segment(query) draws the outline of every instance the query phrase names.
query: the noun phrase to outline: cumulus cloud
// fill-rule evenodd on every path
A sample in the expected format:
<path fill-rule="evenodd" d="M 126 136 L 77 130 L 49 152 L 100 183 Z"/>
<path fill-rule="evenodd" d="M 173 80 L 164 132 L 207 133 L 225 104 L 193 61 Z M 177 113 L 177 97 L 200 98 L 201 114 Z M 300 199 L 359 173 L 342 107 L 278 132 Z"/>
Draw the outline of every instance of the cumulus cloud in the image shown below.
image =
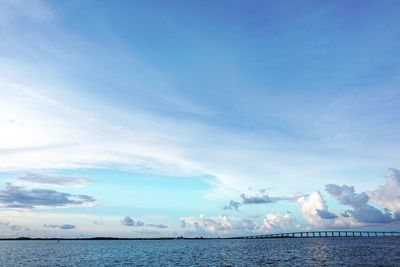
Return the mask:
<path fill-rule="evenodd" d="M 132 226 L 144 226 L 144 223 L 143 222 L 139 220 L 135 221 L 129 216 L 125 216 L 122 221 L 121 220 L 122 225 L 131 227 Z"/>
<path fill-rule="evenodd" d="M 147 224 L 147 226 L 157 228 L 168 228 L 168 226 L 163 224 Z"/>
<path fill-rule="evenodd" d="M 232 224 L 228 216 L 222 215 L 217 218 L 210 218 L 203 215 L 200 215 L 198 218 L 194 217 L 186 218 L 185 221 L 186 226 L 189 225 L 193 226 L 197 232 L 207 232 L 216 234 L 225 232 L 232 229 Z"/>
<path fill-rule="evenodd" d="M 60 225 L 50 224 L 51 225 L 44 224 L 43 227 L 47 228 L 51 228 L 56 229 L 56 228 L 64 230 L 71 230 L 76 228 L 76 226 L 71 224 L 64 224 Z"/>
<path fill-rule="evenodd" d="M 198 216 L 200 217 L 187 217 L 183 218 L 182 223 L 183 228 L 186 229 L 187 234 L 191 235 L 202 236 L 216 236 L 237 234 L 241 234 L 252 230 L 259 227 L 250 220 L 238 220 L 232 221 L 229 217 L 225 215 L 221 215 L 217 217 L 207 217 L 203 215 Z"/>
<path fill-rule="evenodd" d="M 183 218 L 182 223 L 185 229 L 194 229 L 193 233 L 197 235 L 213 236 L 230 235 L 261 234 L 267 232 L 283 230 L 295 227 L 294 224 L 295 221 L 289 211 L 285 213 L 271 213 L 266 215 L 264 221 L 258 221 L 248 218 L 230 218 L 224 214 L 217 217 L 208 217 L 201 215 L 198 217 L 189 217 Z"/>
<path fill-rule="evenodd" d="M 346 185 L 340 186 L 333 184 L 326 185 L 326 190 L 330 195 L 334 197 L 338 200 L 340 204 L 345 205 L 351 206 L 353 210 L 348 210 L 344 213 L 345 217 L 353 217 L 358 221 L 362 223 L 388 223 L 393 222 L 393 218 L 388 213 L 384 213 L 380 210 L 368 204 L 369 198 L 366 192 L 359 193 L 355 193 L 355 190 L 353 186 L 348 186 Z"/>
<path fill-rule="evenodd" d="M 381 205 L 390 209 L 396 213 L 396 214 L 400 215 L 400 171 L 394 168 L 390 168 L 388 175 L 384 178 L 386 178 L 385 184 L 381 186 L 377 189 L 373 191 L 367 192 L 367 194 L 372 202 Z"/>
<path fill-rule="evenodd" d="M 236 201 L 231 200 L 228 204 L 224 205 L 223 210 L 233 210 L 238 211 L 238 209 L 240 206 L 242 204 Z"/>
<path fill-rule="evenodd" d="M 285 230 L 293 227 L 294 219 L 291 213 L 289 212 L 285 212 L 287 213 L 271 213 L 267 214 L 263 222 L 261 229 L 269 231 L 278 229 L 279 230 Z"/>
<path fill-rule="evenodd" d="M 300 204 L 300 211 L 303 216 L 307 222 L 315 226 L 326 226 L 332 223 L 332 222 L 328 220 L 336 219 L 336 215 L 327 210 L 328 208 L 326 202 L 319 191 L 316 191 L 308 195 L 303 196 L 298 199 L 298 203 Z"/>
<path fill-rule="evenodd" d="M 16 178 L 14 184 L 18 185 L 31 184 L 37 184 L 54 185 L 66 187 L 81 187 L 96 182 L 92 179 L 87 177 L 82 176 L 62 175 L 39 174 L 39 173 L 28 172 L 23 176 Z"/>
<path fill-rule="evenodd" d="M 93 197 L 86 195 L 75 195 L 67 193 L 59 192 L 54 190 L 44 189 L 33 189 L 29 190 L 22 187 L 6 183 L 4 187 L 0 191 L 0 207 L 13 208 L 26 208 L 49 207 L 77 206 L 88 205 L 93 205 L 96 201 Z"/>

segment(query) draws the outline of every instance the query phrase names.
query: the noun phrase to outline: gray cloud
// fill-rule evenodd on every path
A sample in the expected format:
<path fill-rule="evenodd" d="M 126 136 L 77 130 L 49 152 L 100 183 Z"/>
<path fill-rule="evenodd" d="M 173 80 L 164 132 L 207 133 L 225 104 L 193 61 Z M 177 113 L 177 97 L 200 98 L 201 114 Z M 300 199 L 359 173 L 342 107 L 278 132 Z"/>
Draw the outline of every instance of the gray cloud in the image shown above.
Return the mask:
<path fill-rule="evenodd" d="M 144 226 L 144 223 L 142 221 L 138 220 L 139 221 L 135 221 L 129 216 L 125 216 L 122 221 L 121 220 L 122 225 L 127 226 Z"/>
<path fill-rule="evenodd" d="M 238 210 L 241 205 L 258 204 L 262 204 L 275 203 L 279 201 L 295 201 L 301 196 L 296 196 L 290 197 L 286 196 L 276 197 L 270 197 L 270 196 L 266 194 L 266 189 L 261 189 L 257 191 L 253 191 L 250 187 L 248 191 L 251 191 L 250 195 L 243 193 L 240 196 L 242 200 L 242 202 L 231 200 L 228 204 L 224 205 L 222 209 L 225 210 L 233 210 L 238 211 Z"/>
<path fill-rule="evenodd" d="M 335 214 L 327 210 L 324 210 L 316 209 L 318 216 L 323 219 L 336 219 L 338 216 Z"/>
<path fill-rule="evenodd" d="M 68 187 L 80 187 L 96 182 L 92 179 L 87 177 L 82 176 L 64 175 L 57 175 L 41 174 L 29 172 L 23 176 L 16 178 L 15 183 L 18 184 L 39 184 L 54 185 Z"/>
<path fill-rule="evenodd" d="M 241 222 L 240 224 L 239 222 L 239 225 L 242 229 L 247 230 L 258 230 L 259 228 L 259 226 L 251 219 L 247 218 L 243 218 Z"/>
<path fill-rule="evenodd" d="M 394 220 L 396 221 L 400 221 L 400 212 L 395 212 L 394 215 Z"/>
<path fill-rule="evenodd" d="M 163 224 L 148 224 L 146 225 L 152 227 L 157 228 L 168 228 L 168 226 Z"/>
<path fill-rule="evenodd" d="M 240 206 L 242 204 L 236 201 L 231 200 L 230 202 L 223 207 L 223 210 L 233 210 L 238 211 L 238 209 Z"/>
<path fill-rule="evenodd" d="M 55 229 L 56 228 L 64 230 L 71 230 L 76 228 L 76 226 L 71 224 L 64 224 L 60 225 L 50 224 L 51 225 L 44 224 L 43 226 L 46 228 L 51 228 Z"/>
<path fill-rule="evenodd" d="M 353 186 L 348 186 L 346 185 L 340 186 L 333 184 L 327 184 L 326 187 L 326 191 L 331 195 L 337 199 L 342 205 L 346 205 L 350 206 L 354 209 L 345 211 L 345 217 L 354 217 L 357 221 L 365 223 L 388 223 L 393 222 L 393 218 L 388 213 L 384 213 L 378 209 L 368 204 L 369 199 L 368 195 L 364 192 L 357 194 Z"/>
<path fill-rule="evenodd" d="M 0 225 L 5 227 L 13 231 L 18 231 L 23 230 L 28 231 L 29 229 L 22 227 L 24 226 L 12 224 L 8 222 L 4 222 L 0 221 Z"/>
<path fill-rule="evenodd" d="M 0 191 L 0 206 L 8 208 L 24 208 L 47 207 L 75 206 L 92 204 L 96 201 L 93 197 L 85 195 L 74 195 L 67 193 L 59 192 L 54 190 L 42 189 L 35 189 L 27 190 L 22 187 L 13 185 L 7 182 L 4 187 Z"/>
<path fill-rule="evenodd" d="M 180 228 L 183 229 L 187 228 L 186 227 L 186 221 L 185 220 L 181 220 L 181 224 Z"/>
<path fill-rule="evenodd" d="M 248 196 L 244 193 L 239 196 L 243 199 L 242 200 L 243 204 L 261 204 L 270 203 L 274 203 L 275 201 L 269 197 L 269 196 L 265 194 L 263 195 L 252 196 Z"/>
<path fill-rule="evenodd" d="M 260 189 L 259 191 L 261 194 L 265 194 L 266 193 L 266 189 Z"/>
<path fill-rule="evenodd" d="M 271 197 L 266 194 L 265 194 L 250 196 L 243 193 L 239 196 L 242 198 L 242 202 L 244 205 L 249 204 L 262 204 L 275 203 L 279 201 L 293 201 L 297 200 L 298 197 L 289 197 L 285 196 L 279 197 Z M 260 192 L 265 192 L 265 190 L 260 190 Z"/>

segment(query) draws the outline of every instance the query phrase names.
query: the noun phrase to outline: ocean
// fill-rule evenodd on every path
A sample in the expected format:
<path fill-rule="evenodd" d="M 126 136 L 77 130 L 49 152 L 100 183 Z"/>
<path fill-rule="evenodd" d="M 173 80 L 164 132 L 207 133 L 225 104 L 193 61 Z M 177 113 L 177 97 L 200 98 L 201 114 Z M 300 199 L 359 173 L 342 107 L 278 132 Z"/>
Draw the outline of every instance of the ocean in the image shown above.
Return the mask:
<path fill-rule="evenodd" d="M 119 266 L 272 266 L 400 266 L 400 237 L 335 238 L 302 238 L 243 240 L 229 240 L 225 239 L 209 240 L 63 240 L 59 242 L 55 241 L 0 241 L 0 266 Z"/>

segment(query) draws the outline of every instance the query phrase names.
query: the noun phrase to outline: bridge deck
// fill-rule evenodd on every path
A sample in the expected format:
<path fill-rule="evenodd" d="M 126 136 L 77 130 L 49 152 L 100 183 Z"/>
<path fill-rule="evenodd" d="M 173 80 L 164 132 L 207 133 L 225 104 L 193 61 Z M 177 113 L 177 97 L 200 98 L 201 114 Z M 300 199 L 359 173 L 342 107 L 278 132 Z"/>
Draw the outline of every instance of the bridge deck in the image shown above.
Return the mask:
<path fill-rule="evenodd" d="M 234 237 L 230 237 L 230 239 L 255 239 L 278 238 L 299 238 L 322 237 L 400 237 L 400 232 L 393 231 L 389 232 L 375 231 L 307 231 L 303 232 L 299 232 L 281 233 L 274 234 L 258 235 L 248 236 Z"/>

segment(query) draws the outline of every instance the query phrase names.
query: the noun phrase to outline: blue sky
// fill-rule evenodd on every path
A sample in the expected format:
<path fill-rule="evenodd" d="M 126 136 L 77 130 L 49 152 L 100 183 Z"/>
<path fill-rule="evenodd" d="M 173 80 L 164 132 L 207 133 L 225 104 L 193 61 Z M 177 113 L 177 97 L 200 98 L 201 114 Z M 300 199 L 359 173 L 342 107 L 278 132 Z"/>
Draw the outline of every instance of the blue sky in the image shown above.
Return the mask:
<path fill-rule="evenodd" d="M 122 1 L 118 3 L 91 1 L 29 1 L 5 0 L 0 5 L 0 162 L 0 235 L 5 236 L 226 236 L 305 229 L 358 228 L 398 229 L 400 218 L 399 127 L 400 81 L 400 5 L 395 1 L 297 1 L 168 1 Z"/>

